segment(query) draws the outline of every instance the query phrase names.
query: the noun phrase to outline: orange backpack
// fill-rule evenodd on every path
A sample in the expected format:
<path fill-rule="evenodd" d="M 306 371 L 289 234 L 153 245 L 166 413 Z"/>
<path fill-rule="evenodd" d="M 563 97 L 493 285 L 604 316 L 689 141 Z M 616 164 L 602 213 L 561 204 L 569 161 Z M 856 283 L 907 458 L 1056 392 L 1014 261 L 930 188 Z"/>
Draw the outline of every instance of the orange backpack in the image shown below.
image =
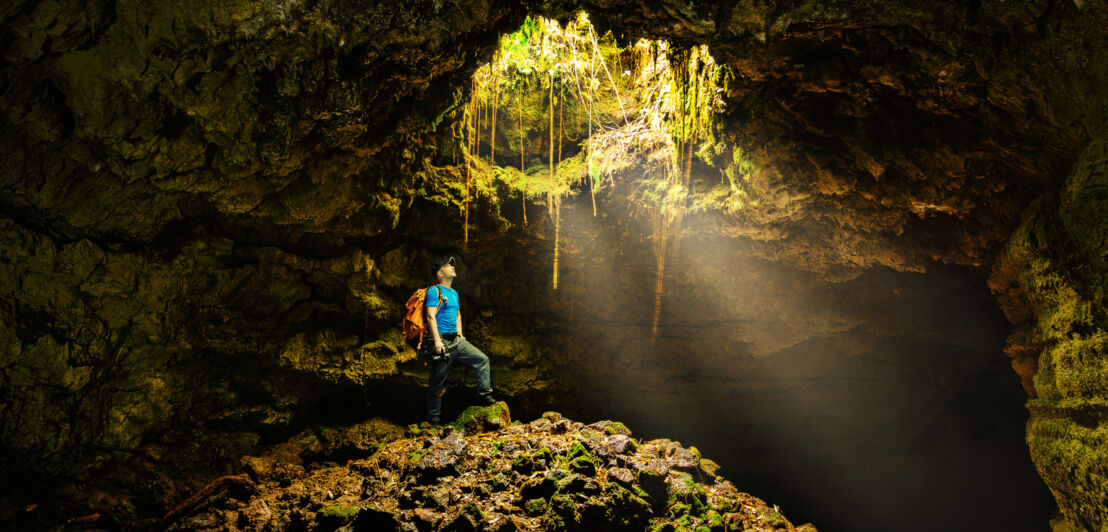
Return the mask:
<path fill-rule="evenodd" d="M 420 350 L 427 328 L 425 322 L 425 315 L 424 308 L 426 300 L 426 294 L 430 288 L 421 288 L 411 296 L 406 304 L 406 311 L 403 322 L 403 329 L 406 343 L 418 352 Z M 441 287 L 438 291 L 439 296 L 438 307 L 441 308 L 442 304 L 446 301 L 446 297 L 442 293 Z"/>

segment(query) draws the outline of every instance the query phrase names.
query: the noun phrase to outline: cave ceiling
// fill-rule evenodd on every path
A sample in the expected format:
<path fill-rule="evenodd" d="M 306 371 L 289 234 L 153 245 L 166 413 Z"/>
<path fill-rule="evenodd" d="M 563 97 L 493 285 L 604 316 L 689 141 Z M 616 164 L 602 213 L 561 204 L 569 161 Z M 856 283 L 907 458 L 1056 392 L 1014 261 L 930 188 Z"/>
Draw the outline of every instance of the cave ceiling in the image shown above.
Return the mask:
<path fill-rule="evenodd" d="M 678 43 L 707 43 L 718 62 L 734 69 L 720 133 L 758 168 L 750 185 L 762 202 L 736 215 L 707 214 L 699 228 L 751 241 L 751 248 L 763 256 L 826 273 L 877 265 L 917 271 L 934 261 L 981 266 L 1005 237 L 1030 199 L 1061 179 L 1080 144 L 1103 128 L 1103 72 L 1088 68 L 1102 53 L 1104 11 L 1080 2 L 984 3 L 935 7 L 898 2 L 860 5 L 838 2 L 556 2 L 537 5 L 502 2 L 336 2 L 148 5 L 140 2 L 20 2 L 4 8 L 4 99 L 3 208 L 22 224 L 66 241 L 87 237 L 142 249 L 172 249 L 179 232 L 203 224 L 234 239 L 272 244 L 318 255 L 332 255 L 365 237 L 391 230 L 387 204 L 409 205 L 416 192 L 407 177 L 426 155 L 420 147 L 436 142 L 438 120 L 464 97 L 465 82 L 482 60 L 489 59 L 499 34 L 516 29 L 528 12 L 564 18 L 581 8 L 622 39 L 666 38 Z"/>

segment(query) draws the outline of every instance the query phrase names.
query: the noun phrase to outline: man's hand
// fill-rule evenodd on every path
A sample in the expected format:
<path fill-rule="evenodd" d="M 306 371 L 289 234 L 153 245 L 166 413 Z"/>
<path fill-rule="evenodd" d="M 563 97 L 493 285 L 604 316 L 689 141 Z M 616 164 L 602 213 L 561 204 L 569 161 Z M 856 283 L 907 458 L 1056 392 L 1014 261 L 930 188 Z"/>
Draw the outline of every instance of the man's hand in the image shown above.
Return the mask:
<path fill-rule="evenodd" d="M 444 344 L 440 338 L 436 338 L 435 343 L 435 352 L 441 354 L 445 353 L 446 349 Z"/>

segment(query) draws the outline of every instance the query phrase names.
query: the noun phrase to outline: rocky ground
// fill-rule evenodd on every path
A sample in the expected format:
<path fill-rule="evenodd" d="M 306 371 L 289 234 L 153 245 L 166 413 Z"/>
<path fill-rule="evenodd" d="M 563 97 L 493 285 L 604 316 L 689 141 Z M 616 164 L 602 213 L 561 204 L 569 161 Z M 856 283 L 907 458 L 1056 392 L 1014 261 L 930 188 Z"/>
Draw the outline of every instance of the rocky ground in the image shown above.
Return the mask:
<path fill-rule="evenodd" d="M 693 448 L 663 439 L 641 442 L 620 422 L 602 421 L 586 425 L 550 412 L 529 423 L 512 422 L 505 403 L 468 409 L 452 426 L 410 426 L 401 439 L 363 447 L 362 456 L 342 464 L 331 462 L 303 464 L 291 446 L 278 447 L 270 456 L 244 458 L 244 474 L 223 483 L 230 489 L 211 490 L 215 495 L 191 512 L 174 515 L 170 529 L 269 530 L 496 530 L 650 530 L 654 531 L 795 530 L 814 531 L 812 524 L 795 527 L 775 507 L 742 492 L 716 473 L 718 466 Z"/>

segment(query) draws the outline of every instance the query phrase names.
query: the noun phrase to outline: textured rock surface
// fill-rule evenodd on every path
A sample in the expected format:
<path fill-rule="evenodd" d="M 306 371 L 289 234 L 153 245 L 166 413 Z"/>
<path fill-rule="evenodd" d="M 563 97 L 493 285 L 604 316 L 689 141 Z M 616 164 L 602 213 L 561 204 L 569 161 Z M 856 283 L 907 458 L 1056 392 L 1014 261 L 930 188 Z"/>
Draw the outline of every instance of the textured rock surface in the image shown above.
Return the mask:
<path fill-rule="evenodd" d="M 1108 521 L 1104 499 L 1108 489 L 1108 359 L 1108 316 L 1105 312 L 1108 241 L 1108 223 L 1102 214 L 1108 209 L 1108 138 L 1100 137 L 1086 147 L 1061 191 L 1039 198 L 1007 244 L 990 281 L 1004 304 L 1004 309 L 1017 327 L 1006 348 L 1035 398 L 1029 404 L 1032 413 L 1027 438 L 1035 464 L 1060 503 L 1063 519 L 1058 522 L 1079 530 L 1103 528 Z"/>
<path fill-rule="evenodd" d="M 463 431 L 452 428 L 423 430 L 423 434 L 389 443 L 370 454 L 341 466 L 285 470 L 253 476 L 260 488 L 258 494 L 245 500 L 226 499 L 177 523 L 175 528 L 235 530 L 307 528 L 330 531 L 350 524 L 355 530 L 681 530 L 816 530 L 812 525 L 794 527 L 777 508 L 737 490 L 732 483 L 715 474 L 714 462 L 701 457 L 697 450 L 666 439 L 636 441 L 622 424 L 601 421 L 587 426 L 550 412 L 529 424 L 512 424 L 494 431 Z M 500 411 L 474 411 L 484 417 L 505 417 L 503 406 Z"/>
<path fill-rule="evenodd" d="M 359 2 L 173 3 L 18 1 L 1 6 L 0 237 L 0 448 L 5 478 L 92 473 L 96 490 L 140 490 L 136 513 L 157 513 L 199 485 L 191 472 L 226 466 L 259 443 L 279 441 L 314 420 L 396 412 L 394 403 L 416 398 L 421 369 L 402 348 L 397 330 L 399 304 L 420 283 L 426 256 L 457 250 L 460 188 L 448 174 L 421 171 L 448 158 L 448 123 L 478 60 L 488 57 L 498 33 L 516 28 L 531 6 L 508 2 Z M 853 279 L 873 264 L 922 271 L 934 262 L 985 266 L 1031 199 L 1057 185 L 1088 139 L 1104 134 L 1108 104 L 1106 10 L 1101 2 L 988 2 L 923 8 L 903 1 L 862 7 L 842 2 L 667 2 L 586 2 L 595 19 L 622 33 L 708 43 L 717 60 L 736 69 L 720 134 L 722 149 L 696 168 L 695 188 L 713 208 L 690 221 L 690 241 L 721 238 L 744 255 L 779 263 L 786 280 L 799 268 L 832 279 Z M 1104 493 L 1093 466 L 1087 483 L 1063 479 L 1061 471 L 1094 463 L 1097 408 L 1065 409 L 1067 400 L 1093 401 L 1104 387 L 1101 344 L 1104 260 L 1098 190 L 1092 178 L 1074 177 L 1072 187 L 1038 202 L 999 265 L 1004 307 L 1013 321 L 1049 325 L 1021 328 L 1007 349 L 1029 390 L 1034 385 L 1042 401 L 1030 430 L 1037 461 L 1073 523 L 1103 527 L 1103 517 L 1089 503 Z M 565 296 L 546 292 L 549 235 L 541 224 L 501 237 L 502 220 L 477 216 L 466 292 L 475 334 L 495 357 L 498 389 L 539 404 L 580 351 L 581 338 L 566 333 Z M 765 297 L 757 320 L 731 341 L 744 354 L 773 354 L 860 322 L 817 310 L 798 322 L 789 308 Z M 1058 320 L 1082 323 L 1074 343 L 1048 328 L 1074 305 L 1091 313 Z M 1042 274 L 1064 279 L 1067 289 L 1037 282 L 1033 257 L 1057 257 Z M 682 339 L 706 336 L 686 328 L 671 331 L 679 348 L 734 353 Z M 649 257 L 628 245 L 629 271 L 649 271 Z M 1050 239 L 1020 243 L 1036 224 L 1048 224 Z M 897 345 L 867 359 L 879 376 Z M 576 3 L 545 3 L 550 15 L 567 15 Z M 610 235 L 640 235 L 643 229 L 613 223 Z M 696 376 L 660 366 L 670 384 Z M 494 281 L 507 273 L 523 283 L 507 291 Z M 518 301 L 534 293 L 539 304 L 521 309 Z M 844 362 L 824 374 L 860 369 Z M 842 353 L 875 352 L 849 343 Z M 742 198 L 722 175 L 744 185 Z"/>

